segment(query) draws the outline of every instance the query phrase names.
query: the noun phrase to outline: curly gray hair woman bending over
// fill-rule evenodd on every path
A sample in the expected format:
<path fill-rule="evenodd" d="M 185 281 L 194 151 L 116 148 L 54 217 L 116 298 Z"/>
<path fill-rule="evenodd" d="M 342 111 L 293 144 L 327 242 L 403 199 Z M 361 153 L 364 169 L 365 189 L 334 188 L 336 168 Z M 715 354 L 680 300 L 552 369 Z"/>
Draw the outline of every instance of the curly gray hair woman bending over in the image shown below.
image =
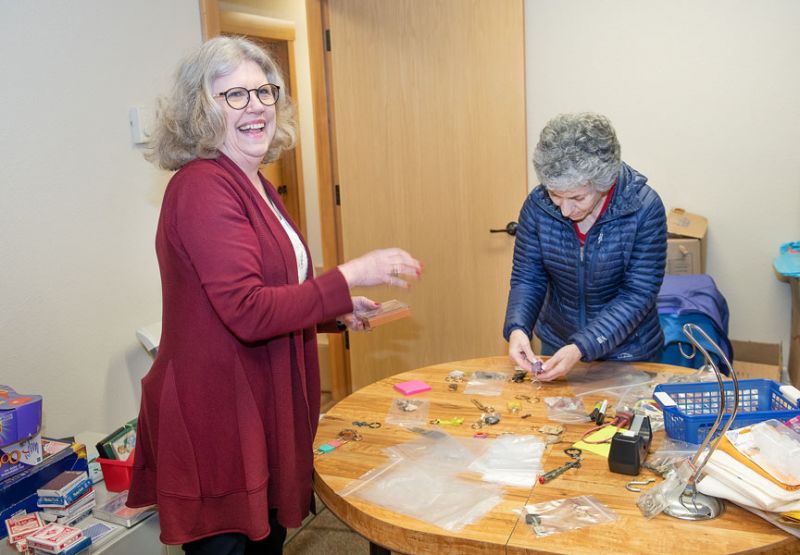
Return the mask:
<path fill-rule="evenodd" d="M 656 298 L 663 279 L 666 259 L 666 215 L 660 196 L 647 185 L 647 178 L 622 161 L 620 145 L 611 122 L 604 116 L 592 113 L 559 114 L 544 126 L 533 156 L 534 167 L 541 184 L 529 194 L 520 213 L 503 337 L 509 341 L 509 355 L 521 367 L 530 371 L 541 368 L 538 379 L 552 380 L 569 372 L 578 361 L 609 360 L 631 361 L 658 360 L 664 342 L 656 307 Z M 551 358 L 542 364 L 530 345 L 533 332 L 542 340 L 542 354 Z"/>

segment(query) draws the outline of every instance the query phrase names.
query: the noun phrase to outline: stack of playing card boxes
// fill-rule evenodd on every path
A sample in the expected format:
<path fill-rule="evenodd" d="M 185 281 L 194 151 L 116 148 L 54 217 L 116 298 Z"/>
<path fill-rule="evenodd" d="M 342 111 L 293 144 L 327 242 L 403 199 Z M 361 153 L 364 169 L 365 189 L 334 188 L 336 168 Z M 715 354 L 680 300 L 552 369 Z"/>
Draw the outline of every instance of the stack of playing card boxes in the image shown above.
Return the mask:
<path fill-rule="evenodd" d="M 91 538 L 84 535 L 81 529 L 62 525 L 55 523 L 50 523 L 33 533 L 27 536 L 27 547 L 35 555 L 53 554 L 70 555 L 74 555 L 81 552 L 86 549 L 91 545 Z"/>
<path fill-rule="evenodd" d="M 37 490 L 38 499 L 37 506 L 42 510 L 41 517 L 47 522 L 53 522 L 66 525 L 74 523 L 90 513 L 95 504 L 95 494 L 92 487 L 92 483 L 86 471 L 65 471 L 54 478 Z"/>
<path fill-rule="evenodd" d="M 44 524 L 38 512 L 29 514 L 23 513 L 15 516 L 6 520 L 5 523 L 8 534 L 8 542 L 20 552 L 27 552 L 27 537 L 42 528 Z"/>

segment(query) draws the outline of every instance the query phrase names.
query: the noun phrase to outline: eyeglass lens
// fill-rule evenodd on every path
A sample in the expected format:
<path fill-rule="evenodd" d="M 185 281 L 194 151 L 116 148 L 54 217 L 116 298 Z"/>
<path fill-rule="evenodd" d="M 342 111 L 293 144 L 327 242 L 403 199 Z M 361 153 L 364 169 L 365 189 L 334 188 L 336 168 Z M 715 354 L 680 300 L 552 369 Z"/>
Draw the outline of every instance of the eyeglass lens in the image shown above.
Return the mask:
<path fill-rule="evenodd" d="M 265 84 L 258 88 L 249 90 L 243 87 L 236 87 L 222 93 L 230 107 L 238 110 L 243 109 L 250 103 L 250 92 L 255 91 L 258 98 L 261 103 L 266 106 L 272 106 L 277 102 L 279 95 L 279 86 L 272 84 Z"/>

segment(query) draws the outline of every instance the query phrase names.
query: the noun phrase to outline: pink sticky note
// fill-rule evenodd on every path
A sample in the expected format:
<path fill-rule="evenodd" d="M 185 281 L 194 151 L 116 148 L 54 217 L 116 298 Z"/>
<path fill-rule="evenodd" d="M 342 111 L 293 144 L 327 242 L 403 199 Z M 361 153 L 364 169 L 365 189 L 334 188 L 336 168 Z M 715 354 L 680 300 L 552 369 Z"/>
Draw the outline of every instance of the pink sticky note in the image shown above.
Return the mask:
<path fill-rule="evenodd" d="M 405 395 L 411 395 L 422 392 L 427 391 L 432 389 L 431 386 L 420 380 L 413 380 L 405 382 L 399 383 L 394 385 L 394 388 L 399 391 Z"/>

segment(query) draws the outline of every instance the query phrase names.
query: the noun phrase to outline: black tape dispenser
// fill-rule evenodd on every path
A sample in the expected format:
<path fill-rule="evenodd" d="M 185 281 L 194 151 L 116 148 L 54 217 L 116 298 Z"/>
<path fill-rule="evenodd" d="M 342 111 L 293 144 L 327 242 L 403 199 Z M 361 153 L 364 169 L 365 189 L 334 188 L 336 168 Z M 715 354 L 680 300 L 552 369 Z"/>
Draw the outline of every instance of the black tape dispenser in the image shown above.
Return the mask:
<path fill-rule="evenodd" d="M 635 415 L 629 429 L 617 432 L 612 438 L 608 461 L 610 471 L 617 473 L 629 475 L 638 475 L 642 464 L 646 459 L 652 436 L 649 416 Z"/>

